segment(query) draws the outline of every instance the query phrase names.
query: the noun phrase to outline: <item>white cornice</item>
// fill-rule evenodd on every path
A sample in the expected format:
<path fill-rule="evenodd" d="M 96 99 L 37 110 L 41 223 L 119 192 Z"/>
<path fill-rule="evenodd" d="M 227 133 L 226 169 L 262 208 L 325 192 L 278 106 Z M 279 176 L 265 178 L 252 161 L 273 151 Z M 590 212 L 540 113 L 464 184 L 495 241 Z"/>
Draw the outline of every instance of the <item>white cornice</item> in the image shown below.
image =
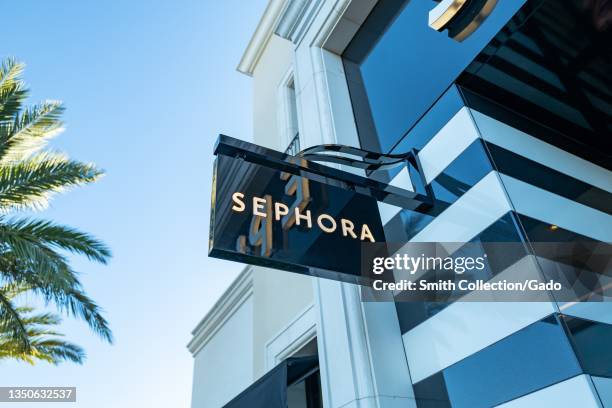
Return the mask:
<path fill-rule="evenodd" d="M 264 49 L 273 33 L 280 15 L 286 7 L 286 3 L 292 0 L 270 0 L 244 53 L 237 68 L 238 71 L 247 75 L 252 76 L 253 72 Z"/>
<path fill-rule="evenodd" d="M 275 29 L 275 34 L 283 38 L 293 41 L 293 37 L 303 15 L 311 2 L 308 0 L 293 0 L 288 2 L 278 19 Z"/>
<path fill-rule="evenodd" d="M 192 332 L 193 337 L 187 347 L 194 357 L 208 342 L 224 324 L 251 295 L 253 290 L 252 267 L 247 266 L 237 277 L 221 296 L 202 320 L 197 325 Z"/>

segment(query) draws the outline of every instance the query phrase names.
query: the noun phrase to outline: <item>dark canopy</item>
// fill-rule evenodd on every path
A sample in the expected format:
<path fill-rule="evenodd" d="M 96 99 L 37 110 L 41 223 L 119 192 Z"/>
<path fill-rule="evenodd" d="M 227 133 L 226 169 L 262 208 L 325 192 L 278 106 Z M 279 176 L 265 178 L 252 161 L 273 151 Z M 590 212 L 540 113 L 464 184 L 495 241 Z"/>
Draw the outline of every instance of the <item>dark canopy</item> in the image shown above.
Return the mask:
<path fill-rule="evenodd" d="M 318 365 L 318 360 L 316 356 L 310 356 L 306 357 L 292 357 L 285 360 L 267 373 L 225 405 L 224 408 L 287 408 L 287 387 L 292 384 L 299 381 L 314 370 Z"/>

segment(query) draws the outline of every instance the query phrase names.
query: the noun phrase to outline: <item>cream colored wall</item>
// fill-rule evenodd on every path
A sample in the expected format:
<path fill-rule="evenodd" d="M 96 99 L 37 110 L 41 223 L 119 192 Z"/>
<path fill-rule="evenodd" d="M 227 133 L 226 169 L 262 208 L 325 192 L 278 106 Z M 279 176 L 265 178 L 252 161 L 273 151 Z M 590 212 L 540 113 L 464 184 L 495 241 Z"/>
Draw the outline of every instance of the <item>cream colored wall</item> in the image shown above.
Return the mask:
<path fill-rule="evenodd" d="M 290 323 L 309 305 L 313 302 L 313 286 L 310 277 L 300 275 L 293 273 L 278 270 L 263 268 L 255 268 L 253 279 L 254 322 L 253 345 L 253 369 L 254 379 L 266 372 L 265 353 L 267 342 L 273 338 Z"/>
<path fill-rule="evenodd" d="M 285 149 L 278 127 L 279 98 L 278 92 L 282 79 L 291 67 L 293 63 L 293 43 L 274 35 L 270 39 L 253 72 L 253 135 L 255 143 L 261 145 L 279 150 Z"/>
<path fill-rule="evenodd" d="M 253 325 L 253 299 L 251 295 L 218 329 L 216 333 L 210 339 L 194 356 L 194 365 L 192 395 L 192 408 L 221 407 L 232 399 L 253 382 L 252 366 L 248 363 L 253 359 L 253 350 L 250 338 L 250 332 Z"/>
<path fill-rule="evenodd" d="M 254 268 L 253 282 L 253 305 L 254 319 L 253 360 L 254 379 L 266 372 L 265 359 L 265 344 L 285 327 L 309 305 L 313 302 L 313 289 L 311 278 L 288 272 L 263 268 Z M 272 35 L 253 73 L 254 117 L 254 143 L 279 150 L 284 150 L 286 142 L 281 136 L 278 127 L 278 113 L 280 109 L 279 86 L 293 63 L 293 43 Z"/>

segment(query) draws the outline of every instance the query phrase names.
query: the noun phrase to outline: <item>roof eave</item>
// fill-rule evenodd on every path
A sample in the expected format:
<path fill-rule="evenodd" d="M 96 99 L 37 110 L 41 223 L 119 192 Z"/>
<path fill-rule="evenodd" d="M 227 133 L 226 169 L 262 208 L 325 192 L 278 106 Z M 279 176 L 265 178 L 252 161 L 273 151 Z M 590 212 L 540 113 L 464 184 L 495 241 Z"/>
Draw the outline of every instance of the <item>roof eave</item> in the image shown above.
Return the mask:
<path fill-rule="evenodd" d="M 273 34 L 279 17 L 286 6 L 287 0 L 270 0 L 257 26 L 255 31 L 248 44 L 243 54 L 239 64 L 237 70 L 245 75 L 252 76 L 259 60 L 269 40 Z"/>

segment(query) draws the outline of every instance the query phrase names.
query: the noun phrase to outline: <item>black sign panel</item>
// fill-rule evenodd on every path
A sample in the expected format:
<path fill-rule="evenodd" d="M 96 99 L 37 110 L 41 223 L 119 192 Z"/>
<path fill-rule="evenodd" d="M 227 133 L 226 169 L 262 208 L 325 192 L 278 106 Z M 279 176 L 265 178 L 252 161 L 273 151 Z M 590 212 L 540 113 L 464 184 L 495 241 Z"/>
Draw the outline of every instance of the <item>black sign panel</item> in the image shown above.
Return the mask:
<path fill-rule="evenodd" d="M 384 242 L 384 233 L 376 201 L 401 202 L 404 207 L 419 207 L 426 198 L 418 194 L 393 187 L 362 177 L 221 135 L 217 145 L 212 196 L 209 256 L 355 283 L 363 283 L 360 264 L 363 243 Z"/>
<path fill-rule="evenodd" d="M 213 203 L 212 233 L 210 251 L 211 256 L 277 268 L 336 279 L 344 279 L 336 273 L 360 275 L 360 250 L 362 242 L 385 241 L 376 200 L 370 197 L 256 164 L 225 156 L 219 156 L 216 161 L 216 179 Z"/>

